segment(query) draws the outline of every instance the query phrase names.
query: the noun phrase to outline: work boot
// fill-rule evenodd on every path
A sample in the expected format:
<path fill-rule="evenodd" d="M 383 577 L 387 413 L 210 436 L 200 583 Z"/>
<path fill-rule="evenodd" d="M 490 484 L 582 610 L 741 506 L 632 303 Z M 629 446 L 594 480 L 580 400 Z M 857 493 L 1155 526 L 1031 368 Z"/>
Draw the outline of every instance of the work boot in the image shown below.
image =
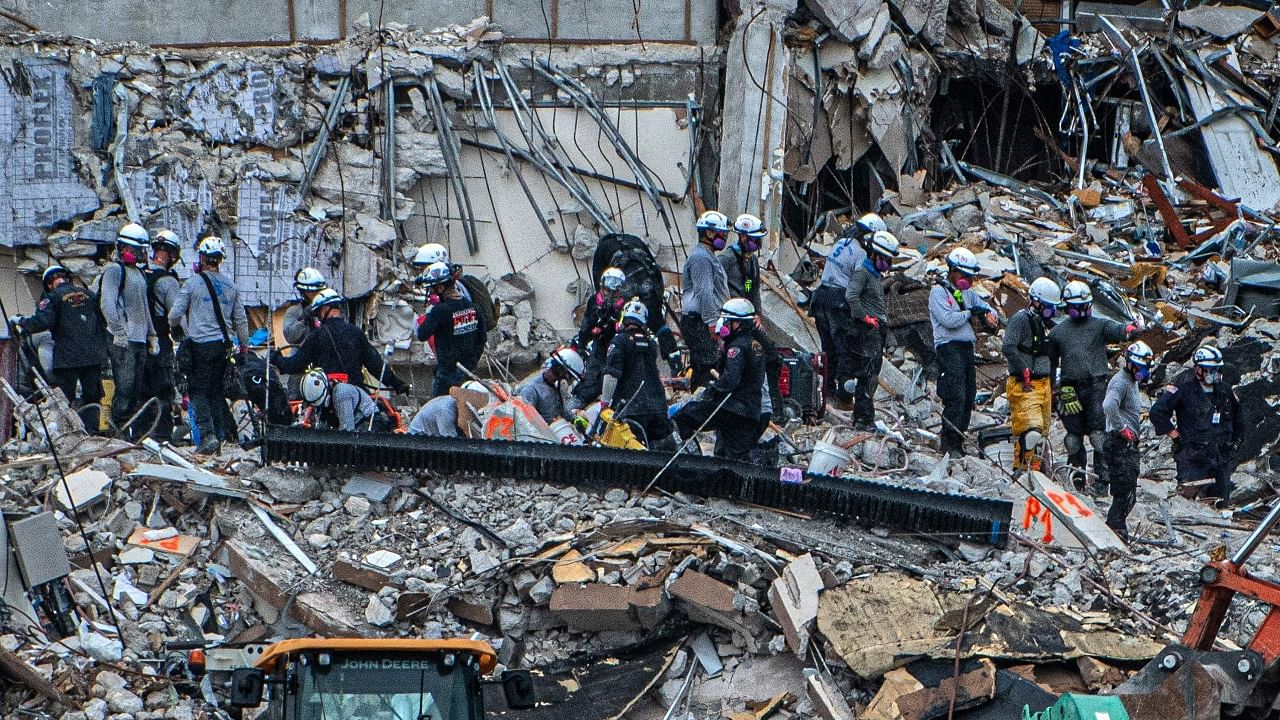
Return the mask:
<path fill-rule="evenodd" d="M 202 441 L 196 450 L 196 454 L 207 455 L 215 455 L 219 452 L 221 444 L 216 438 L 209 437 Z"/>

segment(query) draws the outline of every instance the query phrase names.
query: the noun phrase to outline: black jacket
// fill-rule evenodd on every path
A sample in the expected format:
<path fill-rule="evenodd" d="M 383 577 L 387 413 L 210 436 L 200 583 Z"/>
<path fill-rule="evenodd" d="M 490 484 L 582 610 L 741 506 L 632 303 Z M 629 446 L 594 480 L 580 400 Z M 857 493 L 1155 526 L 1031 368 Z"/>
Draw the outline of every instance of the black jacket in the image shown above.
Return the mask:
<path fill-rule="evenodd" d="M 746 331 L 726 340 L 718 368 L 719 377 L 707 387 L 704 398 L 718 404 L 726 394 L 732 394 L 723 407 L 723 411 L 758 420 L 762 412 L 762 395 L 764 387 L 765 367 L 763 348 L 752 336 L 752 332 Z"/>
<path fill-rule="evenodd" d="M 584 311 L 580 328 L 571 345 L 581 353 L 589 349 L 591 355 L 604 358 L 617 330 L 617 324 L 622 306 L 625 301 L 621 298 L 614 300 L 608 300 L 600 293 L 596 293 L 590 298 Z"/>
<path fill-rule="evenodd" d="M 752 253 L 748 256 L 743 255 L 734 245 L 719 254 L 720 262 L 726 273 L 727 281 L 731 296 L 744 298 L 750 301 L 758 312 L 760 311 L 761 286 L 758 257 L 758 253 Z"/>
<path fill-rule="evenodd" d="M 1165 386 L 1149 411 L 1150 420 L 1157 433 L 1166 434 L 1176 427 L 1179 432 L 1178 440 L 1182 445 L 1197 446 L 1216 445 L 1221 448 L 1227 448 L 1243 437 L 1244 421 L 1238 400 L 1232 388 L 1224 382 L 1217 383 L 1209 393 L 1204 392 L 1193 372 L 1187 372 L 1173 384 Z"/>
<path fill-rule="evenodd" d="M 313 366 L 319 367 L 329 374 L 340 373 L 346 374 L 350 383 L 367 389 L 362 369 L 367 369 L 373 378 L 382 378 L 383 384 L 397 391 L 405 390 L 407 386 L 389 367 L 385 367 L 382 356 L 366 337 L 364 332 L 341 317 L 332 317 L 322 322 L 319 328 L 310 334 L 293 355 L 286 357 L 274 353 L 270 361 L 285 374 L 298 374 Z"/>
<path fill-rule="evenodd" d="M 603 373 L 617 378 L 618 384 L 613 397 L 614 402 L 622 417 L 649 415 L 666 415 L 667 408 L 666 397 L 657 367 L 658 351 L 658 341 L 645 327 L 628 325 L 615 334 L 609 347 Z"/>
<path fill-rule="evenodd" d="M 444 299 L 430 308 L 424 320 L 417 330 L 416 336 L 419 341 L 430 341 L 438 361 L 438 367 L 450 372 L 459 364 L 470 370 L 474 370 L 485 348 L 486 335 L 480 324 L 478 313 L 472 301 L 461 297 Z"/>
<path fill-rule="evenodd" d="M 93 291 L 70 282 L 65 282 L 57 288 L 44 294 L 39 302 L 35 313 L 21 322 L 24 333 L 34 333 L 50 330 L 54 343 L 53 369 L 87 367 L 106 363 L 106 347 L 110 341 L 99 307 L 98 297 Z"/>

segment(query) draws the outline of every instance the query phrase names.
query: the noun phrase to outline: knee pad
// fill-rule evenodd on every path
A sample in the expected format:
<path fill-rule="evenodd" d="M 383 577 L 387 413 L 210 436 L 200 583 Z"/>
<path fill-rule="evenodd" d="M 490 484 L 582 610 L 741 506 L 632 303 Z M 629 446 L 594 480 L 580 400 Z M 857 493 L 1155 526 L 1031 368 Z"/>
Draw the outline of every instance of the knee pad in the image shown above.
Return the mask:
<path fill-rule="evenodd" d="M 1089 437 L 1090 443 L 1094 451 L 1099 453 L 1103 452 L 1106 436 L 1104 432 L 1100 431 L 1089 432 Z"/>
<path fill-rule="evenodd" d="M 1034 452 L 1039 454 L 1040 446 L 1044 439 L 1040 431 L 1036 429 L 1030 429 L 1021 436 L 1023 452 Z"/>

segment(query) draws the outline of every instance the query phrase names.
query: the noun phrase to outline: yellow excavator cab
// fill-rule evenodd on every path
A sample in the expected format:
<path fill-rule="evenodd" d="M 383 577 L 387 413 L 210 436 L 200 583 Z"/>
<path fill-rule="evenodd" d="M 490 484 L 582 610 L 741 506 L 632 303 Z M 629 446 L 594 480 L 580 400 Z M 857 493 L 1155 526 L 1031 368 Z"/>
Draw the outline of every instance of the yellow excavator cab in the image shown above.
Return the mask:
<path fill-rule="evenodd" d="M 267 708 L 259 717 L 271 720 L 482 720 L 485 711 L 482 684 L 498 663 L 496 653 L 487 642 L 462 639 L 342 639 L 306 638 L 281 641 L 266 647 L 250 667 L 234 669 L 229 684 L 231 708 L 259 707 L 266 700 Z M 527 671 L 505 671 L 500 679 L 509 708 L 519 709 L 533 706 L 532 679 Z"/>

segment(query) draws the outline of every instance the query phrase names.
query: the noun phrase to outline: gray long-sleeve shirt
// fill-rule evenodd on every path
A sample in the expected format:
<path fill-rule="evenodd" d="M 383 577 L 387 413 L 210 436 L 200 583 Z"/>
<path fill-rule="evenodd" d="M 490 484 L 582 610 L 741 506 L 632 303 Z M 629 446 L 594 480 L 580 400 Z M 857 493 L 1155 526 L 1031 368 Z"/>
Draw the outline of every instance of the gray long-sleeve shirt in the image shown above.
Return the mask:
<path fill-rule="evenodd" d="M 846 288 L 853 271 L 862 265 L 867 256 L 865 251 L 857 241 L 851 238 L 840 238 L 834 245 L 827 258 L 821 277 L 821 284 L 842 288 Z"/>
<path fill-rule="evenodd" d="M 356 430 L 359 425 L 363 425 L 363 429 L 367 429 L 369 421 L 377 412 L 377 405 L 363 389 L 348 383 L 335 383 L 333 390 L 333 406 L 338 418 L 339 430 L 350 432 Z"/>
<path fill-rule="evenodd" d="M 700 244 L 690 252 L 683 270 L 682 299 L 682 311 L 686 314 L 698 314 L 704 322 L 710 323 L 717 317 L 721 307 L 729 298 L 729 293 L 726 273 L 718 259 L 706 245 Z"/>
<path fill-rule="evenodd" d="M 146 276 L 137 267 L 114 261 L 100 276 L 99 305 L 107 325 L 108 332 L 115 338 L 125 337 L 128 341 L 146 343 L 149 337 L 155 334 L 148 305 Z M 121 272 L 125 273 L 123 284 L 121 280 Z"/>
<path fill-rule="evenodd" d="M 948 342 L 976 342 L 976 335 L 969 322 L 971 310 L 983 313 L 991 312 L 990 307 L 971 289 L 962 291 L 963 309 L 956 301 L 949 287 L 939 284 L 931 288 L 929 298 L 929 309 L 935 347 Z"/>
<path fill-rule="evenodd" d="M 1105 414 L 1107 432 L 1117 432 L 1125 428 L 1131 429 L 1136 433 L 1139 427 L 1141 407 L 1137 384 L 1127 370 L 1121 369 L 1108 382 L 1102 406 Z"/>
<path fill-rule="evenodd" d="M 291 303 L 286 309 L 283 321 L 283 335 L 287 343 L 291 345 L 301 345 L 312 328 L 307 307 L 300 301 Z"/>
<path fill-rule="evenodd" d="M 563 398 L 557 385 L 547 383 L 540 372 L 522 384 L 517 391 L 517 396 L 534 407 L 545 422 L 550 423 L 566 414 Z"/>
<path fill-rule="evenodd" d="M 170 326 L 180 324 L 193 342 L 204 343 L 224 339 L 214 311 L 212 299 L 205 283 L 199 273 L 185 280 L 169 315 Z M 248 344 L 248 323 L 246 311 L 239 299 L 238 289 L 217 271 L 208 271 L 204 274 L 209 277 L 218 296 L 219 302 L 229 335 L 238 339 L 242 347 Z"/>
<path fill-rule="evenodd" d="M 422 407 L 414 416 L 407 432 L 412 435 L 422 435 L 436 437 L 457 437 L 459 433 L 457 426 L 458 417 L 457 402 L 452 396 L 442 395 L 431 400 Z"/>
<path fill-rule="evenodd" d="M 882 323 L 887 323 L 887 316 L 883 284 L 880 274 L 867 267 L 866 261 L 851 274 L 846 290 L 845 297 L 850 309 L 850 314 L 856 322 L 869 315 L 876 318 Z"/>
<path fill-rule="evenodd" d="M 1125 325 L 1108 319 L 1093 316 L 1079 320 L 1069 319 L 1059 323 L 1049 333 L 1050 357 L 1054 366 L 1059 368 L 1062 383 L 1105 377 L 1110 370 L 1107 354 L 1107 344 L 1125 341 L 1128 337 Z"/>
<path fill-rule="evenodd" d="M 1051 367 L 1047 335 L 1048 331 L 1043 318 L 1037 317 L 1034 310 L 1024 309 L 1014 314 L 1008 321 L 1003 337 L 1002 350 L 1007 360 L 1009 375 L 1015 378 L 1022 379 L 1024 369 L 1030 369 L 1032 378 L 1050 377 Z"/>

